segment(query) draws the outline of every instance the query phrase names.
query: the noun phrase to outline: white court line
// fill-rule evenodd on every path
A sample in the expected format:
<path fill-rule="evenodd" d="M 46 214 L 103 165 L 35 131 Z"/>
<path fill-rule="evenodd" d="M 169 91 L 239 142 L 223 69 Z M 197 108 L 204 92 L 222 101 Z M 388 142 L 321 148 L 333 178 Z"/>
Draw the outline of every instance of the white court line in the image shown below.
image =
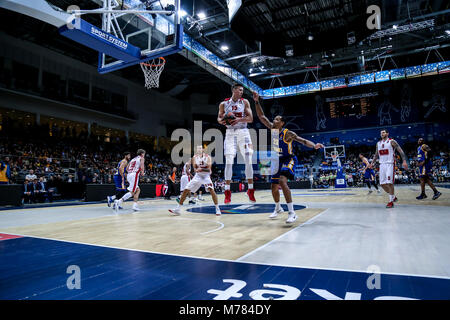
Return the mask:
<path fill-rule="evenodd" d="M 273 264 L 261 262 L 253 262 L 241 261 L 225 259 L 213 258 L 209 258 L 185 255 L 177 254 L 173 254 L 144 250 L 103 245 L 73 241 L 64 240 L 44 237 L 6 232 L 8 234 L 20 236 L 25 237 L 56 241 L 85 245 L 108 248 L 112 249 L 133 251 L 145 253 L 159 254 L 163 255 L 197 259 L 226 262 L 235 263 L 249 264 L 254 265 L 260 265 L 282 267 L 286 267 L 298 269 L 309 269 L 316 270 L 335 271 L 352 272 L 363 273 L 367 273 L 367 270 L 346 269 L 332 268 L 326 268 L 310 266 L 287 265 L 279 264 Z M 383 272 L 379 275 L 391 275 L 406 276 L 417 277 L 432 278 L 439 279 L 450 280 L 450 277 L 442 276 L 427 275 L 415 274 L 407 274 L 387 272 Z M 0 230 L 0 232 L 5 233 L 5 232 Z"/>
<path fill-rule="evenodd" d="M 301 224 L 294 228 L 286 232 L 274 239 L 259 247 L 236 259 L 236 261 L 241 261 L 252 254 L 266 247 L 272 243 L 283 237 L 304 225 L 312 223 L 313 219 L 314 220 L 329 210 L 331 208 L 329 208 L 327 209 Z"/>
<path fill-rule="evenodd" d="M 200 233 L 201 235 L 208 234 L 214 232 L 215 232 L 224 228 L 224 224 L 222 222 L 209 220 L 203 219 L 198 219 L 186 218 L 175 216 L 171 217 L 164 217 L 154 218 L 151 220 L 172 220 L 175 218 L 179 220 L 182 219 L 180 220 L 198 221 L 202 221 L 213 222 L 219 224 L 219 227 L 215 229 L 201 233 Z"/>

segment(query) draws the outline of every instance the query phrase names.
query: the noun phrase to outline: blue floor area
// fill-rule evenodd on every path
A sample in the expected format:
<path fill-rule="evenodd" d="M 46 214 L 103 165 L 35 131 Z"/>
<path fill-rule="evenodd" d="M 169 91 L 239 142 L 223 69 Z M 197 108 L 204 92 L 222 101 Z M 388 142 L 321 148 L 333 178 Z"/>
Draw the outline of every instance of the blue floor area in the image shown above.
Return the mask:
<path fill-rule="evenodd" d="M 309 269 L 213 260 L 151 253 L 27 237 L 0 241 L 0 299 L 6 300 L 27 299 L 75 299 L 80 300 L 91 299 L 95 300 L 126 299 L 190 300 L 235 299 L 276 299 L 286 296 L 291 299 L 313 300 L 340 298 L 370 300 L 382 297 L 425 299 L 450 299 L 450 279 L 381 274 L 378 281 L 370 273 Z M 70 266 L 76 266 L 80 272 L 67 271 Z M 374 285 L 375 289 L 368 289 L 368 281 Z"/>

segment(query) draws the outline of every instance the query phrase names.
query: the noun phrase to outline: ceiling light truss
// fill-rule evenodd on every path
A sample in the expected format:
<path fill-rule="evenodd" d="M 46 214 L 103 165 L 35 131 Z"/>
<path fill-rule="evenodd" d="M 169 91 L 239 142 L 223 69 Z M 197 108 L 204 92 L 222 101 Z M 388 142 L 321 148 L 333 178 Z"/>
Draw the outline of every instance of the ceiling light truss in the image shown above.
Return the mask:
<path fill-rule="evenodd" d="M 372 40 L 394 35 L 404 33 L 406 33 L 429 28 L 434 27 L 435 23 L 434 19 L 430 19 L 430 20 L 423 21 L 407 24 L 400 26 L 395 27 L 397 28 L 390 28 L 383 30 L 378 31 L 373 34 L 366 39 L 371 40 Z"/>

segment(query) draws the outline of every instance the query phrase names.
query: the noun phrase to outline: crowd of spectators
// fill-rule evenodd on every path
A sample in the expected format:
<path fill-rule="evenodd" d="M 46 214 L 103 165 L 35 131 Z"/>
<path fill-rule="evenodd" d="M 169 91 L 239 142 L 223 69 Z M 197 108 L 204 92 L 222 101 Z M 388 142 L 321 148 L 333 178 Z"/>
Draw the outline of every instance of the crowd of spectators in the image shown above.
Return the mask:
<path fill-rule="evenodd" d="M 136 152 L 139 147 L 147 150 L 145 175 L 142 179 L 141 183 L 164 183 L 173 166 L 170 160 L 170 155 L 166 152 L 155 150 L 153 144 L 140 141 L 136 141 L 131 138 L 127 142 L 125 138 L 112 138 L 108 143 L 106 137 L 97 135 L 89 134 L 85 131 L 78 132 L 70 129 L 62 129 L 55 126 L 51 128 L 47 125 L 35 125 L 21 127 L 12 125 L 8 126 L 8 121 L 3 121 L 3 127 L 0 133 L 0 161 L 8 167 L 8 183 L 23 184 L 25 202 L 38 202 L 46 199 L 51 202 L 51 192 L 57 193 L 59 183 L 96 183 L 101 184 L 112 183 L 118 162 L 122 157 L 124 151 Z M 44 197 L 34 190 L 34 184 L 40 180 L 45 184 L 47 192 Z"/>
<path fill-rule="evenodd" d="M 174 167 L 177 167 L 176 184 L 180 180 L 182 165 L 176 166 L 171 162 L 169 151 L 155 150 L 155 144 L 123 138 L 104 137 L 68 128 L 62 129 L 56 126 L 40 125 L 36 124 L 24 127 L 10 126 L 4 120 L 3 128 L 0 132 L 0 160 L 8 165 L 8 175 L 9 183 L 16 183 L 24 185 L 24 197 L 26 202 L 34 202 L 51 201 L 58 196 L 58 185 L 65 183 L 86 183 L 112 184 L 118 162 L 125 150 L 133 152 L 139 148 L 146 149 L 145 173 L 140 182 L 165 184 Z M 310 181 L 314 188 L 326 188 L 334 185 L 336 177 L 336 170 L 323 170 L 323 165 L 315 175 L 311 176 L 317 157 L 321 157 L 322 153 L 312 150 L 295 150 L 302 168 L 302 174 L 296 177 L 296 181 Z M 360 153 L 370 160 L 373 156 L 374 146 L 351 146 L 346 148 L 346 158 L 342 162 L 348 186 L 364 186 L 362 170 L 363 166 L 359 158 Z M 446 143 L 432 142 L 433 176 L 435 182 L 450 182 L 449 163 L 449 149 Z M 397 183 L 413 184 L 419 182 L 418 168 L 416 159 L 417 145 L 412 143 L 402 145 L 408 158 L 409 170 L 398 168 L 395 177 Z M 223 173 L 220 167 L 213 165 L 212 181 L 215 181 L 216 190 L 220 193 L 224 186 Z M 256 180 L 264 180 L 264 177 L 255 177 Z"/>
<path fill-rule="evenodd" d="M 364 155 L 369 161 L 373 158 L 375 147 L 362 145 L 360 146 L 354 146 L 346 147 L 346 158 L 342 162 L 346 180 L 348 186 L 361 187 L 365 185 L 364 183 L 363 170 L 364 166 L 362 162 L 359 158 L 360 153 Z M 450 182 L 449 163 L 449 146 L 445 143 L 437 142 L 428 143 L 432 149 L 431 155 L 433 164 L 433 182 Z M 420 182 L 419 177 L 419 168 L 417 164 L 417 144 L 413 143 L 405 143 L 402 147 L 408 159 L 409 168 L 406 171 L 397 164 L 396 169 L 395 180 L 396 184 L 416 184 Z M 336 170 L 320 170 L 314 181 L 314 187 L 319 188 L 325 188 L 333 185 L 336 175 Z M 331 160 L 324 160 L 323 165 L 330 168 L 334 165 Z M 376 176 L 378 181 L 378 164 L 375 164 L 374 169 Z M 400 156 L 397 154 L 397 163 L 400 164 Z"/>

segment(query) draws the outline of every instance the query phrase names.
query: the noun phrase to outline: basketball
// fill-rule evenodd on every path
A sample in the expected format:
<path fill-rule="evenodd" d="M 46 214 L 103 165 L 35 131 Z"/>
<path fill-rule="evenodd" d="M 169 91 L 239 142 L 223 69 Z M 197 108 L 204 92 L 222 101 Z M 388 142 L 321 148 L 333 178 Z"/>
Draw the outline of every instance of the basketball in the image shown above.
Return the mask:
<path fill-rule="evenodd" d="M 235 115 L 231 112 L 228 112 L 223 119 L 224 119 L 227 125 L 230 125 L 232 120 L 236 119 Z"/>

